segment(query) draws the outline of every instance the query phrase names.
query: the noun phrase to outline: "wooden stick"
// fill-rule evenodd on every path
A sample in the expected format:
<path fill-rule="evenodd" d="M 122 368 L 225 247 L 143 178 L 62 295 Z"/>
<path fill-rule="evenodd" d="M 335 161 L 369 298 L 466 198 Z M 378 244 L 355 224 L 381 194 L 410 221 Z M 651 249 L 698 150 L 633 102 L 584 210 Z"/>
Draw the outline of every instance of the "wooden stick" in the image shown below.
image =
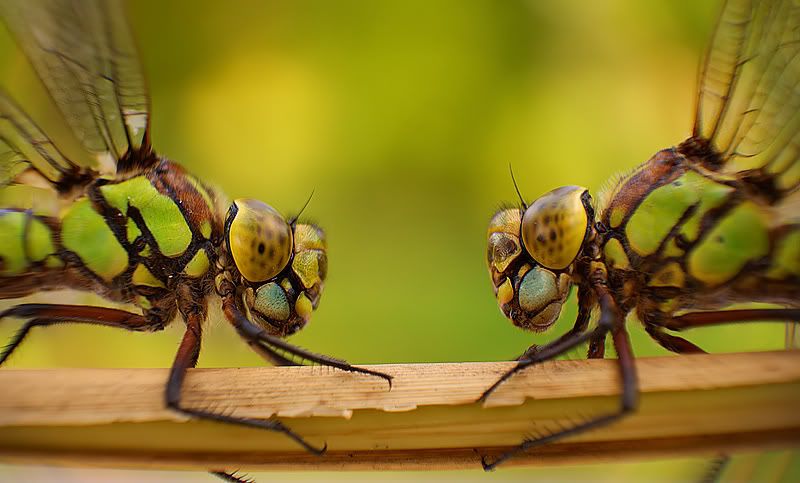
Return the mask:
<path fill-rule="evenodd" d="M 183 402 L 190 407 L 214 408 L 240 416 L 267 418 L 275 415 L 314 444 L 328 443 L 329 452 L 321 458 L 304 453 L 289 439 L 273 433 L 211 422 L 188 420 L 163 408 L 166 369 L 100 369 L 0 370 L 0 462 L 116 467 L 290 469 L 354 469 L 377 470 L 480 468 L 479 455 L 494 454 L 519 442 L 525 434 L 545 433 L 618 405 L 619 382 L 614 360 L 548 362 L 520 373 L 497 391 L 484 408 L 473 402 L 513 362 L 387 365 L 372 367 L 395 376 L 391 392 L 384 380 L 317 367 L 197 369 L 188 373 Z M 618 424 L 545 447 L 510 462 L 509 466 L 593 462 L 656 456 L 695 455 L 800 446 L 800 351 L 648 358 L 636 361 L 642 390 L 639 411 Z"/>

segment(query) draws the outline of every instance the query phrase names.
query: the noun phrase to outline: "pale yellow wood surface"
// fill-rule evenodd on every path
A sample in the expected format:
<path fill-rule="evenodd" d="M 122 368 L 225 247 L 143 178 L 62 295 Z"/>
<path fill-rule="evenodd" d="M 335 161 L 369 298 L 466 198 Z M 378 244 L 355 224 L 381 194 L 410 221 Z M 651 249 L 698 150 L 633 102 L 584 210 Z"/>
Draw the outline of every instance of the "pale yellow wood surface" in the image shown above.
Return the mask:
<path fill-rule="evenodd" d="M 0 370 L 0 461 L 124 467 L 322 469 L 376 469 L 479 468 L 479 455 L 492 454 L 519 442 L 523 435 L 549 431 L 617 407 L 620 388 L 615 360 L 549 362 L 519 374 L 497 391 L 485 408 L 473 402 L 511 363 L 418 364 L 370 366 L 395 376 L 392 390 L 380 379 L 318 367 L 199 369 L 189 372 L 183 395 L 186 407 L 213 408 L 238 416 L 265 418 L 275 415 L 314 444 L 328 443 L 329 451 L 323 458 L 306 454 L 286 437 L 273 433 L 204 421 L 191 421 L 162 407 L 166 369 L 94 369 Z M 545 447 L 510 464 L 544 464 L 586 462 L 664 455 L 700 454 L 800 446 L 800 351 L 786 352 L 689 356 L 640 359 L 636 362 L 642 391 L 638 413 L 617 424 Z"/>

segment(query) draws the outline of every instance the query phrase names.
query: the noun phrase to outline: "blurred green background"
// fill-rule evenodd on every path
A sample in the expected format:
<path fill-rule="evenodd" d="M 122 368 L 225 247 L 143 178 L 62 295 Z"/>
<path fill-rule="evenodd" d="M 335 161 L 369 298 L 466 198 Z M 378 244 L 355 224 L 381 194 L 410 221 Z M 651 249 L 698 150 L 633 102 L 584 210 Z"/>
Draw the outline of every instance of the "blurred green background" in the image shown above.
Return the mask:
<path fill-rule="evenodd" d="M 633 0 L 537 2 L 449 1 L 382 1 L 167 2 L 133 1 L 128 7 L 150 87 L 154 148 L 235 197 L 258 197 L 290 216 L 300 208 L 313 188 L 315 195 L 304 216 L 324 226 L 329 238 L 330 271 L 321 306 L 306 329 L 290 339 L 293 343 L 358 363 L 503 360 L 519 355 L 531 342 L 545 342 L 567 328 L 575 316 L 574 299 L 552 333 L 537 335 L 523 333 L 505 320 L 496 305 L 485 265 L 485 229 L 499 203 L 516 201 L 507 166 L 511 163 L 527 200 L 562 184 L 580 184 L 597 193 L 608 179 L 648 159 L 655 151 L 678 143 L 690 134 L 697 65 L 716 16 L 718 3 L 686 0 L 637 1 Z M 161 334 L 130 334 L 108 329 L 71 326 L 37 330 L 11 360 L 8 367 L 166 367 L 171 363 L 182 329 L 179 322 Z M 703 472 L 702 460 L 539 470 L 506 470 L 486 477 L 494 480 L 539 478 L 692 479 Z M 4 31 L 0 33 L 0 72 L 5 86 L 56 139 L 65 133 L 25 60 Z M 697 330 L 690 338 L 712 353 L 783 348 L 783 326 L 767 324 Z M 207 331 L 199 366 L 256 366 L 264 364 L 216 314 Z M 40 469 L 42 481 L 117 478 L 156 482 L 176 475 Z M 427 475 L 418 473 L 384 475 L 392 481 L 451 478 L 485 478 L 478 471 Z M 635 354 L 647 356 L 667 354 L 631 323 Z M 316 480 L 321 474 L 261 475 L 261 481 Z M 58 294 L 38 298 L 97 302 L 82 296 Z M 0 337 L 7 340 L 18 323 L 3 320 Z M 35 474 L 25 469 L 6 467 L 6 474 Z"/>

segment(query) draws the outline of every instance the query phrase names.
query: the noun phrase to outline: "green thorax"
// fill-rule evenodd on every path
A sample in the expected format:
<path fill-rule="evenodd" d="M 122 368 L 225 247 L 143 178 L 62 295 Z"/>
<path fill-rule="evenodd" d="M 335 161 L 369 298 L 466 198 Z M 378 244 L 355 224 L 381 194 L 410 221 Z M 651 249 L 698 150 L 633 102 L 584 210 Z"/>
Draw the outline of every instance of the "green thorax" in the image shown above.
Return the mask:
<path fill-rule="evenodd" d="M 665 298 L 670 294 L 691 295 L 696 299 L 704 294 L 731 287 L 751 300 L 770 300 L 772 294 L 766 293 L 767 289 L 796 286 L 800 273 L 800 228 L 781 204 L 772 204 L 751 195 L 742 183 L 735 179 L 693 169 L 683 156 L 672 150 L 664 150 L 620 180 L 610 192 L 601 197 L 598 218 L 602 232 L 600 251 L 611 278 L 619 283 L 635 280 L 627 291 L 638 293 L 642 290 L 662 293 Z"/>
<path fill-rule="evenodd" d="M 20 210 L 2 211 L 0 217 L 4 241 L 1 255 L 4 261 L 0 277 L 21 275 L 31 270 L 41 270 L 44 264 L 52 268 L 65 265 L 75 269 L 81 274 L 109 287 L 135 287 L 167 288 L 172 280 L 182 277 L 201 278 L 209 272 L 222 236 L 222 215 L 216 207 L 214 194 L 201 183 L 173 163 L 161 161 L 154 168 L 132 177 L 117 179 L 100 179 L 88 186 L 84 194 L 53 218 Z"/>

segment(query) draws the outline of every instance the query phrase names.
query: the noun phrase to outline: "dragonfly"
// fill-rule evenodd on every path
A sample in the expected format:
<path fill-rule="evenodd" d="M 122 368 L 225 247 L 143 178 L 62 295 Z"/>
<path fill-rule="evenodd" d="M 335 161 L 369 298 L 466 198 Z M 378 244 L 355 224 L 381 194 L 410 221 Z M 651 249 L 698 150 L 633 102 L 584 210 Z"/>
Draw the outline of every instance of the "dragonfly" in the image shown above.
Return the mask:
<path fill-rule="evenodd" d="M 571 329 L 544 346 L 532 346 L 478 399 L 482 402 L 514 374 L 588 343 L 588 358 L 603 358 L 608 336 L 616 351 L 623 386 L 618 409 L 539 437 L 528 439 L 499 456 L 481 458 L 484 470 L 491 470 L 510 458 L 553 441 L 610 424 L 637 410 L 638 384 L 625 318 L 633 312 L 649 336 L 666 349 L 679 354 L 704 352 L 700 347 L 674 333 L 692 328 L 751 321 L 785 321 L 793 329 L 800 318 L 800 4 L 791 0 L 726 0 L 700 68 L 692 136 L 676 146 L 659 151 L 646 162 L 610 183 L 595 202 L 586 187 L 566 186 L 549 191 L 528 205 L 514 180 L 521 206 L 500 209 L 491 219 L 488 230 L 488 266 L 496 299 L 503 314 L 520 328 L 540 333 L 554 325 L 573 286 L 577 287 L 578 313 Z M 767 308 L 737 308 L 742 303 L 765 303 Z"/>
<path fill-rule="evenodd" d="M 209 303 L 220 303 L 224 316 L 250 348 L 274 364 L 314 363 L 385 379 L 391 384 L 390 376 L 291 345 L 283 339 L 304 327 L 319 304 L 328 268 L 327 241 L 321 227 L 284 216 L 263 201 L 241 198 L 228 203 L 225 196 L 171 160 L 156 153 L 151 145 L 150 102 L 131 30 L 121 1 L 52 0 L 44 2 L 1 2 L 0 10 L 7 26 L 87 155 L 85 160 L 67 156 L 4 91 L 0 97 L 0 299 L 13 299 L 46 291 L 67 288 L 93 292 L 117 303 L 134 305 L 137 310 L 51 303 L 22 303 L 0 312 L 0 320 L 15 318 L 26 321 L 0 354 L 2 365 L 34 329 L 68 323 L 91 324 L 135 331 L 156 332 L 180 317 L 186 328 L 165 385 L 166 407 L 190 417 L 279 432 L 314 454 L 322 454 L 327 447 L 312 445 L 280 421 L 238 417 L 208 409 L 187 407 L 181 401 L 181 390 L 187 370 L 197 364 Z"/>

